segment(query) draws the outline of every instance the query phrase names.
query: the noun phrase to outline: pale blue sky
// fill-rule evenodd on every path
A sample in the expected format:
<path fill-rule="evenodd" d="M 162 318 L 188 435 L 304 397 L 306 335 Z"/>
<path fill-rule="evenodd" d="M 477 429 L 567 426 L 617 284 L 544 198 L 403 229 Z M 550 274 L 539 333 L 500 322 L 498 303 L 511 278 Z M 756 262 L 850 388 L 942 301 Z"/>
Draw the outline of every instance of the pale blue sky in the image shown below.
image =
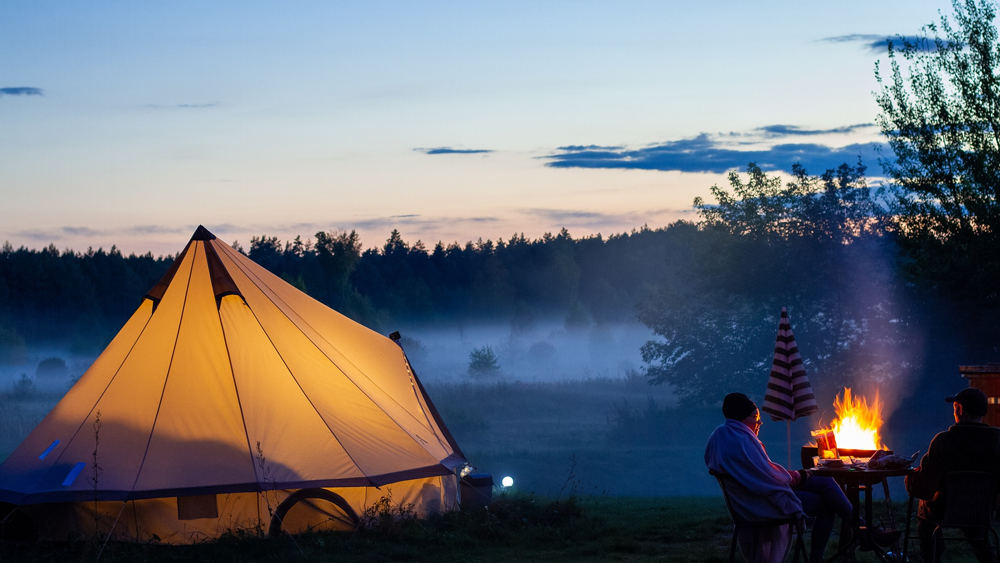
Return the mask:
<path fill-rule="evenodd" d="M 366 246 L 380 245 L 395 226 L 407 241 L 445 242 L 504 237 L 520 231 L 533 238 L 566 226 L 574 236 L 660 226 L 690 215 L 691 200 L 724 180 L 723 170 L 754 160 L 785 170 L 799 157 L 813 173 L 863 152 L 873 176 L 880 168 L 862 144 L 880 141 L 874 127 L 873 66 L 885 52 L 870 46 L 879 37 L 914 34 L 951 6 L 942 1 L 908 0 L 817 2 L 505 2 L 490 6 L 471 2 L 106 2 L 78 3 L 2 0 L 0 8 L 0 239 L 36 248 L 52 243 L 80 250 L 114 244 L 129 252 L 176 253 L 200 223 L 231 243 L 262 233 L 286 238 L 334 229 L 358 229 Z"/>

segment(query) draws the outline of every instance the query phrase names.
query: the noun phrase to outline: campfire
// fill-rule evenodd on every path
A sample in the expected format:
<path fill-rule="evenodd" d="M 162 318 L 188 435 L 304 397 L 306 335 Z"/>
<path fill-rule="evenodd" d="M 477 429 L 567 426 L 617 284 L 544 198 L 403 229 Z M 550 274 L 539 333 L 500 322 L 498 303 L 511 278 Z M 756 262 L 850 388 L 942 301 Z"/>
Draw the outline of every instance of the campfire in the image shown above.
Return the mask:
<path fill-rule="evenodd" d="M 820 444 L 825 446 L 826 436 L 832 433 L 838 454 L 842 456 L 869 457 L 877 450 L 888 450 L 882 441 L 880 430 L 883 424 L 882 415 L 883 404 L 877 390 L 871 402 L 863 396 L 852 395 L 850 388 L 844 388 L 843 400 L 839 394 L 835 399 L 834 404 L 835 418 L 826 426 L 820 423 L 821 429 L 812 433 Z M 823 456 L 823 449 L 813 445 L 803 447 L 802 458 L 804 468 L 813 466 L 812 456 Z"/>
<path fill-rule="evenodd" d="M 871 404 L 863 397 L 852 397 L 851 388 L 845 388 L 843 401 L 837 396 L 834 402 L 836 417 L 829 425 L 836 438 L 836 442 L 839 449 L 853 450 L 871 450 L 886 449 L 882 443 L 879 431 L 883 423 L 881 415 L 883 406 L 877 390 Z"/>

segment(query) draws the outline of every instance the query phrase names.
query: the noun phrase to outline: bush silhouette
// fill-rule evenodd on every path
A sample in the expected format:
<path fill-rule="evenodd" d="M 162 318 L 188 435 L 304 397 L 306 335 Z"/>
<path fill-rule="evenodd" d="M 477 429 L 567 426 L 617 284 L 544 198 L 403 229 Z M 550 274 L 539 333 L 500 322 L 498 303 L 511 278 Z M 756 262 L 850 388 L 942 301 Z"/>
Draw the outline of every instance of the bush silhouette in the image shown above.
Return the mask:
<path fill-rule="evenodd" d="M 486 378 L 500 374 L 500 368 L 497 356 L 490 346 L 483 347 L 474 349 L 470 354 L 470 360 L 468 368 L 468 373 L 470 377 L 477 378 Z"/>

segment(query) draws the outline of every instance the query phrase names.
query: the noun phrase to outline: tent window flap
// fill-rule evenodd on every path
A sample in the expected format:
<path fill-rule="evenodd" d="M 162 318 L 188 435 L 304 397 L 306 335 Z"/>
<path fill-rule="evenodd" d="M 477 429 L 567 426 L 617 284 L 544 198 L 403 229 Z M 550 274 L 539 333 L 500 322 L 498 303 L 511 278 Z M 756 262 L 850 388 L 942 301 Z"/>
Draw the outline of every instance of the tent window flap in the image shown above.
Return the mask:
<path fill-rule="evenodd" d="M 202 518 L 218 518 L 217 495 L 212 494 L 208 495 L 186 496 L 177 497 L 178 520 L 192 520 Z"/>

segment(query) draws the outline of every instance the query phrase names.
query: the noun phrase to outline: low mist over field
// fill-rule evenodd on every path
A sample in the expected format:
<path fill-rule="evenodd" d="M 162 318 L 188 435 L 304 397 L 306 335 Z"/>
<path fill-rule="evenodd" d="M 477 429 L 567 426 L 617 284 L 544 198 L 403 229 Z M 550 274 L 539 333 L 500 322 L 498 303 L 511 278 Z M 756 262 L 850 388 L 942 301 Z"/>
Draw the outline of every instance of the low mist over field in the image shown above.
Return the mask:
<path fill-rule="evenodd" d="M 509 324 L 477 325 L 429 325 L 401 326 L 402 345 L 417 372 L 425 382 L 456 382 L 478 378 L 468 373 L 471 352 L 488 346 L 497 356 L 499 370 L 487 379 L 529 382 L 552 382 L 598 378 L 613 379 L 625 377 L 641 368 L 640 346 L 655 336 L 647 327 L 637 323 L 628 324 L 620 323 L 569 328 L 562 322 L 551 321 L 513 329 Z"/>
<path fill-rule="evenodd" d="M 718 489 L 706 473 L 702 459 L 705 439 L 723 419 L 718 404 L 705 405 L 677 398 L 670 385 L 650 385 L 643 375 L 639 346 L 655 336 L 645 326 L 625 323 L 569 329 L 564 323 L 548 321 L 514 329 L 509 324 L 436 326 L 427 324 L 399 325 L 403 346 L 436 406 L 471 463 L 480 471 L 492 473 L 496 481 L 509 474 L 518 489 L 547 495 L 586 494 L 657 496 L 718 494 Z M 6 457 L 63 395 L 94 359 L 93 355 L 72 354 L 68 345 L 28 348 L 21 363 L 0 365 L 0 458 Z M 892 395 L 882 397 L 896 408 L 922 400 L 933 407 L 916 419 L 911 409 L 897 408 L 885 427 L 886 444 L 905 455 L 924 448 L 934 432 L 947 426 L 949 412 L 943 400 L 931 389 L 905 399 Z M 823 395 L 820 414 L 792 423 L 792 465 L 798 467 L 799 447 L 810 441 L 809 432 L 832 415 L 832 396 Z M 785 423 L 765 421 L 761 436 L 773 458 L 784 465 L 789 454 Z M 495 350 L 499 369 L 488 375 L 469 374 L 470 352 L 489 346 Z M 768 374 L 762 370 L 756 387 L 741 390 L 760 397 Z M 945 377 L 951 387 L 958 388 L 965 384 L 956 374 Z"/>

